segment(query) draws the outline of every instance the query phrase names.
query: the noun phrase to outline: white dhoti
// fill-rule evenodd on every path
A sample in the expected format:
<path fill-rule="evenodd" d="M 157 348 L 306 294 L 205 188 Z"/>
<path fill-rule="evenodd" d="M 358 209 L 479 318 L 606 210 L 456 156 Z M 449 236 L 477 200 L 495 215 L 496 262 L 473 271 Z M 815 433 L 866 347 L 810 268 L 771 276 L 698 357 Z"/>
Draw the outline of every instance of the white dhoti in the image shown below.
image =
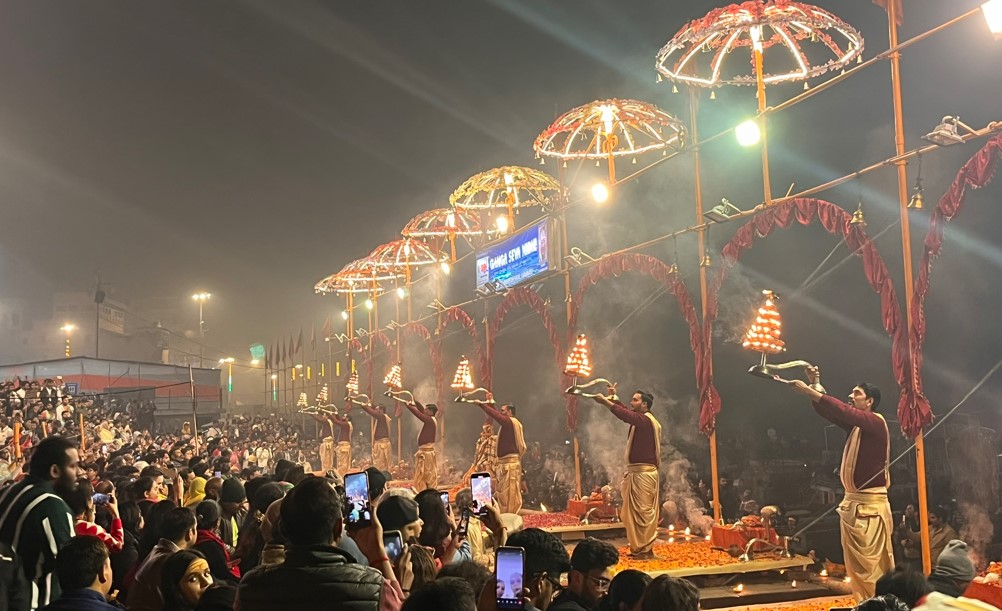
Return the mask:
<path fill-rule="evenodd" d="M 321 470 L 325 472 L 335 469 L 335 459 L 334 442 L 332 437 L 328 436 L 323 439 L 319 448 L 319 452 L 321 463 Z"/>
<path fill-rule="evenodd" d="M 391 441 L 387 438 L 374 440 L 372 452 L 372 462 L 375 467 L 382 471 L 390 471 L 391 461 Z"/>
<path fill-rule="evenodd" d="M 521 489 L 522 477 L 522 470 L 520 458 L 517 454 L 512 454 L 498 458 L 495 470 L 495 489 L 499 512 L 517 514 L 522 506 L 522 493 Z"/>
<path fill-rule="evenodd" d="M 874 596 L 876 582 L 883 574 L 892 570 L 894 566 L 892 537 L 893 531 L 893 520 L 885 488 L 873 488 L 862 491 L 847 492 L 837 511 L 840 518 L 841 540 L 847 574 L 853 594 L 858 602 Z"/>
<path fill-rule="evenodd" d="M 439 479 L 435 445 L 434 443 L 420 445 L 415 455 L 415 461 L 413 481 L 413 488 L 418 492 L 428 489 L 437 489 Z"/>
<path fill-rule="evenodd" d="M 351 470 L 351 447 L 350 442 L 342 441 L 337 443 L 335 450 L 336 462 L 336 469 L 339 475 L 343 476 Z"/>
<path fill-rule="evenodd" d="M 621 517 L 632 554 L 640 554 L 652 551 L 657 533 L 657 513 L 659 494 L 659 476 L 656 466 L 643 464 L 629 464 L 621 485 L 621 491 L 623 502 Z"/>

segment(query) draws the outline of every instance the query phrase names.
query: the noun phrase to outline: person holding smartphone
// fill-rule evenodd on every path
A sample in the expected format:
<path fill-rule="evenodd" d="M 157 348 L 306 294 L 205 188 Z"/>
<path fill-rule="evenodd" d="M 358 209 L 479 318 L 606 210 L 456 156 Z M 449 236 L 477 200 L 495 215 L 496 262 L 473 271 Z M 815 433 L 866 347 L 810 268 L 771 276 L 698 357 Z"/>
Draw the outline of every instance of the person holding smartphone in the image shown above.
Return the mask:
<path fill-rule="evenodd" d="M 526 449 L 522 424 L 515 416 L 516 408 L 511 404 L 504 404 L 498 409 L 494 407 L 493 393 L 488 392 L 486 400 L 478 400 L 474 401 L 488 416 L 500 425 L 496 448 L 497 459 L 495 468 L 494 489 L 499 509 L 503 513 L 517 514 L 522 506 L 522 471 L 521 458 Z"/>
<path fill-rule="evenodd" d="M 608 386 L 609 395 L 598 394 L 593 400 L 608 408 L 613 415 L 630 425 L 626 451 L 627 470 L 621 485 L 623 503 L 621 518 L 631 550 L 630 555 L 636 559 L 654 559 L 653 547 L 657 536 L 657 511 L 659 504 L 659 477 L 661 425 L 651 412 L 654 398 L 649 392 L 638 390 L 633 393 L 629 408 L 616 397 L 616 384 Z"/>

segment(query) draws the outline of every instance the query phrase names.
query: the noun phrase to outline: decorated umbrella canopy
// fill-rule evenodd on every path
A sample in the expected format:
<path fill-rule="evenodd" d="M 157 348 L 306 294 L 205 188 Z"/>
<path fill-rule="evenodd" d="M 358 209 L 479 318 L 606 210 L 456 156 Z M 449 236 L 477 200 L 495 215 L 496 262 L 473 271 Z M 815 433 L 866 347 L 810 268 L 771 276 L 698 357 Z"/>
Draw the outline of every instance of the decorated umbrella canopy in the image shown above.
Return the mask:
<path fill-rule="evenodd" d="M 456 258 L 455 243 L 456 235 L 472 239 L 481 238 L 489 238 L 497 231 L 489 229 L 484 230 L 478 215 L 468 210 L 457 208 L 440 208 L 427 211 L 413 218 L 404 228 L 400 234 L 406 238 L 447 238 L 451 246 L 451 259 L 454 263 Z"/>
<path fill-rule="evenodd" d="M 315 286 L 315 293 L 325 294 L 329 293 L 344 294 L 371 293 L 376 291 L 379 287 L 379 283 L 399 278 L 402 274 L 397 271 L 369 265 L 366 258 L 354 260 L 339 271 L 319 281 Z"/>
<path fill-rule="evenodd" d="M 863 39 L 858 31 L 833 14 L 812 5 L 788 0 L 750 0 L 717 9 L 683 27 L 656 55 L 656 68 L 660 74 L 674 81 L 702 87 L 715 87 L 723 85 L 757 85 L 759 128 L 761 136 L 764 192 L 766 205 L 771 203 L 766 132 L 763 114 L 766 108 L 765 84 L 770 83 L 796 81 L 806 81 L 831 70 L 839 70 L 862 55 Z M 744 62 L 726 61 L 733 51 L 743 47 L 749 49 L 751 73 Z M 765 65 L 765 53 L 769 49 L 768 72 Z"/>
<path fill-rule="evenodd" d="M 450 197 L 450 204 L 457 209 L 476 210 L 491 210 L 501 208 L 506 210 L 504 221 L 498 220 L 498 231 L 505 234 L 514 223 L 514 213 L 522 208 L 539 206 L 545 209 L 552 209 L 562 195 L 562 187 L 556 179 L 548 174 L 531 168 L 516 166 L 501 166 L 472 176 L 459 186 Z"/>
<path fill-rule="evenodd" d="M 684 141 L 685 128 L 677 118 L 651 104 L 642 101 L 627 99 L 609 99 L 594 101 L 566 112 L 538 136 L 534 144 L 537 157 L 553 157 L 564 160 L 575 159 L 608 159 L 611 183 L 615 182 L 614 157 L 631 156 L 635 164 L 637 155 L 647 152 L 681 150 Z"/>
<path fill-rule="evenodd" d="M 387 243 L 377 247 L 363 261 L 363 268 L 371 268 L 383 274 L 390 273 L 398 277 L 403 276 L 409 285 L 410 281 L 411 268 L 444 263 L 445 259 L 444 255 L 437 253 L 425 242 L 411 238 L 405 238 Z"/>
<path fill-rule="evenodd" d="M 857 30 L 830 12 L 808 4 L 784 0 L 752 0 L 717 9 L 683 27 L 657 54 L 656 66 L 659 73 L 672 80 L 704 87 L 714 87 L 722 85 L 754 85 L 760 80 L 751 62 L 753 71 L 746 70 L 749 64 L 725 61 L 731 51 L 745 47 L 750 51 L 776 49 L 786 53 L 770 54 L 768 72 L 763 69 L 761 80 L 766 83 L 807 80 L 831 70 L 838 70 L 861 56 L 863 49 L 863 38 Z"/>

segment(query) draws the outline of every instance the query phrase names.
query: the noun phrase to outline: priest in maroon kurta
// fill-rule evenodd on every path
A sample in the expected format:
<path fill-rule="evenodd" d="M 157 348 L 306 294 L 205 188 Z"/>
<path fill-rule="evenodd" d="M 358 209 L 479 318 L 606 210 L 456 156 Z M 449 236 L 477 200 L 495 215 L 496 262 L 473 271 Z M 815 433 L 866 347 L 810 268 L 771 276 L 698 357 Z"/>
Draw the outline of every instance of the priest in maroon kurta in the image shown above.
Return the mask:
<path fill-rule="evenodd" d="M 412 479 L 413 488 L 418 492 L 428 489 L 437 489 L 439 478 L 435 446 L 437 435 L 437 421 L 436 416 L 439 408 L 434 404 L 423 405 L 416 401 L 405 403 L 408 410 L 424 424 L 418 436 L 418 449 L 415 455 L 414 475 Z"/>
<path fill-rule="evenodd" d="M 496 496 L 499 510 L 503 513 L 517 514 L 522 506 L 522 472 L 521 457 L 526 449 L 522 425 L 515 415 L 517 409 L 511 404 L 502 405 L 500 410 L 494 407 L 493 395 L 489 393 L 486 401 L 473 401 L 492 419 L 500 425 L 496 448 L 497 459 L 494 476 Z"/>
<path fill-rule="evenodd" d="M 385 406 L 381 405 L 372 406 L 368 405 L 361 405 L 362 409 L 373 418 L 374 424 L 372 438 L 372 464 L 381 471 L 390 471 L 391 461 L 391 443 L 389 429 L 390 417 L 386 412 Z"/>
<path fill-rule="evenodd" d="M 847 404 L 827 394 L 819 382 L 820 374 L 817 367 L 807 367 L 809 384 L 797 379 L 787 382 L 797 392 L 810 398 L 815 411 L 825 419 L 846 431 L 848 435 L 840 468 L 840 478 L 846 494 L 838 509 L 842 543 L 847 573 L 854 596 L 860 601 L 874 596 L 876 580 L 894 567 L 892 534 L 893 524 L 887 491 L 890 484 L 889 467 L 890 444 L 888 427 L 883 417 L 875 411 L 880 401 L 880 391 L 874 385 L 863 382 L 853 388 Z"/>
<path fill-rule="evenodd" d="M 650 411 L 654 399 L 650 393 L 638 390 L 632 395 L 630 407 L 626 406 L 615 397 L 615 385 L 609 387 L 609 396 L 599 394 L 595 400 L 609 409 L 616 417 L 630 425 L 626 451 L 627 470 L 621 485 L 622 504 L 621 517 L 630 547 L 632 557 L 639 559 L 654 558 L 653 547 L 657 534 L 657 509 L 659 505 L 659 476 L 661 425 Z"/>

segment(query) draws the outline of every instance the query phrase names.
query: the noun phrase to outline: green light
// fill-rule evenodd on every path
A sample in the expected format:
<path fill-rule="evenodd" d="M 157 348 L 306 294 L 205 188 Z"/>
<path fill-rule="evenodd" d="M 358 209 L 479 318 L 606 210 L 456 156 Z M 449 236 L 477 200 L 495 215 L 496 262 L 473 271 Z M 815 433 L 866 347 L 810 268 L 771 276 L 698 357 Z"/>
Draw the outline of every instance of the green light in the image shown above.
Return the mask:
<path fill-rule="evenodd" d="M 232 375 L 228 375 L 228 392 L 232 394 L 233 388 L 233 382 Z"/>

